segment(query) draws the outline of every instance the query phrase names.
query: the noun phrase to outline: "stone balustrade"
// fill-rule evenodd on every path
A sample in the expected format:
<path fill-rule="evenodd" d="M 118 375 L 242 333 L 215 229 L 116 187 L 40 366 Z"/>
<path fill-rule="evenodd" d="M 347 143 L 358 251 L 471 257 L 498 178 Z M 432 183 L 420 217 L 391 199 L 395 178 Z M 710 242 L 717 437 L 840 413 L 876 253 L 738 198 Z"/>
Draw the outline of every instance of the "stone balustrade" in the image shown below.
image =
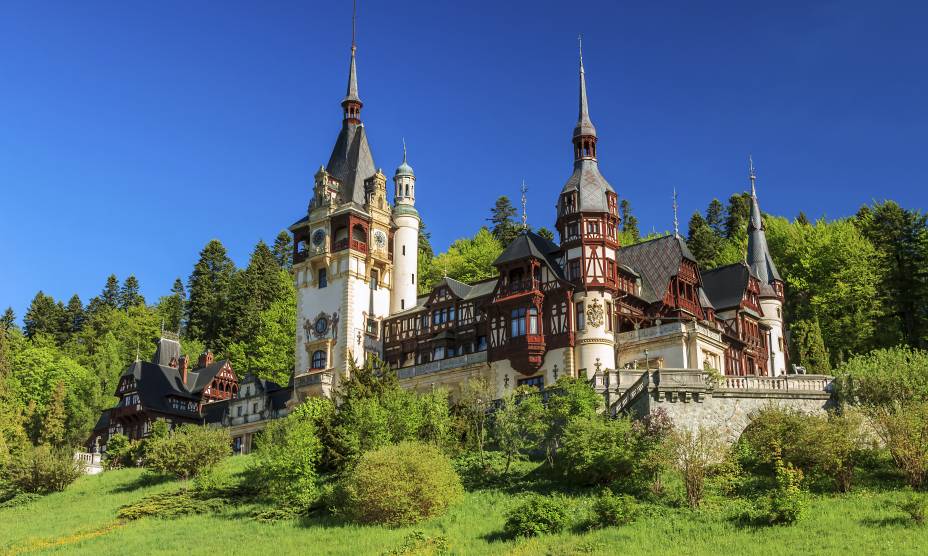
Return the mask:
<path fill-rule="evenodd" d="M 487 351 L 481 351 L 473 353 L 461 355 L 403 368 L 399 369 L 397 373 L 398 378 L 402 379 L 406 379 L 467 366 L 478 363 L 485 363 L 487 360 Z"/>
<path fill-rule="evenodd" d="M 656 326 L 638 329 L 616 334 L 616 341 L 620 343 L 626 343 L 672 335 L 686 333 L 695 333 L 712 339 L 718 342 L 722 342 L 721 333 L 696 322 L 672 322 Z"/>

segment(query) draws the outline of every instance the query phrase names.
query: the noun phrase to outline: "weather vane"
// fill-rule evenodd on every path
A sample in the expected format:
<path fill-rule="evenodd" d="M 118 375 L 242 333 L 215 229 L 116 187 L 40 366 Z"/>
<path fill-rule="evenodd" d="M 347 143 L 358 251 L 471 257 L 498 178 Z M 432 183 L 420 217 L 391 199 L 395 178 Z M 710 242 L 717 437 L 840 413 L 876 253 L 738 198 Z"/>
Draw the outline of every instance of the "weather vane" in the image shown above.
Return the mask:
<path fill-rule="evenodd" d="M 526 193 L 528 189 L 525 183 L 525 181 L 523 178 L 521 188 L 522 221 L 522 225 L 523 229 L 527 229 L 527 214 L 526 210 L 527 200 Z"/>
<path fill-rule="evenodd" d="M 678 211 L 677 192 L 674 186 L 673 193 L 673 213 L 674 237 L 680 237 L 679 230 Z"/>

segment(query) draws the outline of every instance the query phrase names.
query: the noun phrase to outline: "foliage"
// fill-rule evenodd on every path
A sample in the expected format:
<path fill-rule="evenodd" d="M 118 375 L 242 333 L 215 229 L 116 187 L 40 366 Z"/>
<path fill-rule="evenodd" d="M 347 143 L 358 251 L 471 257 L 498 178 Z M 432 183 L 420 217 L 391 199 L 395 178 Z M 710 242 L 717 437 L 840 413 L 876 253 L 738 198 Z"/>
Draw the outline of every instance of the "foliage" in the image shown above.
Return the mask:
<path fill-rule="evenodd" d="M 286 418 L 270 421 L 261 433 L 251 470 L 256 481 L 266 493 L 280 505 L 301 508 L 307 507 L 316 500 L 318 493 L 316 485 L 317 477 L 316 468 L 322 456 L 322 444 L 317 434 L 314 416 L 310 411 L 300 411 L 289 414 Z"/>
<path fill-rule="evenodd" d="M 639 512 L 637 501 L 629 495 L 614 495 L 611 490 L 607 488 L 594 500 L 592 507 L 592 516 L 588 523 L 588 528 L 595 529 L 626 525 L 634 521 Z"/>
<path fill-rule="evenodd" d="M 554 465 L 564 434 L 569 422 L 573 418 L 592 418 L 598 414 L 604 403 L 603 397 L 594 390 L 584 379 L 562 376 L 555 383 L 551 389 L 546 405 L 544 420 L 547 424 L 547 428 L 544 439 L 544 445 L 549 465 Z"/>
<path fill-rule="evenodd" d="M 632 426 L 636 441 L 636 461 L 634 470 L 638 485 L 644 484 L 651 493 L 657 495 L 663 492 L 662 474 L 673 465 L 673 448 L 669 445 L 672 440 L 673 423 L 665 408 L 658 408 L 650 412 L 641 419 L 633 422 Z"/>
<path fill-rule="evenodd" d="M 44 494 L 63 490 L 83 473 L 81 463 L 76 462 L 70 449 L 66 448 L 56 448 L 46 444 L 35 446 L 27 444 L 17 451 L 12 461 L 5 471 L 6 479 L 22 492 Z"/>
<path fill-rule="evenodd" d="M 115 469 L 134 466 L 140 457 L 140 444 L 136 441 L 131 441 L 128 437 L 121 433 L 116 433 L 107 439 L 106 450 L 104 457 L 104 464 L 109 469 Z"/>
<path fill-rule="evenodd" d="M 836 370 L 836 394 L 840 400 L 849 403 L 859 403 L 865 405 L 890 405 L 897 400 L 928 400 L 928 351 L 913 349 L 902 346 L 892 348 L 875 350 L 865 355 L 854 356 Z"/>
<path fill-rule="evenodd" d="M 420 271 L 419 282 L 421 291 L 428 291 L 445 276 L 466 283 L 473 283 L 493 277 L 497 272 L 492 264 L 502 252 L 504 244 L 485 228 L 481 228 L 473 238 L 462 238 L 453 242 L 446 251 L 437 255 L 431 259 L 427 268 Z"/>
<path fill-rule="evenodd" d="M 465 488 L 474 489 L 491 486 L 500 483 L 505 476 L 504 471 L 506 463 L 506 458 L 504 454 L 498 451 L 488 451 L 481 453 L 474 451 L 468 451 L 458 455 L 452 462 Z"/>
<path fill-rule="evenodd" d="M 819 320 L 816 318 L 806 320 L 797 319 L 789 323 L 788 327 L 791 334 L 793 349 L 795 353 L 795 364 L 806 368 L 807 372 L 815 374 L 831 374 L 831 364 L 830 355 L 825 345 Z"/>
<path fill-rule="evenodd" d="M 120 507 L 117 512 L 117 517 L 124 520 L 132 521 L 147 517 L 153 517 L 167 519 L 194 514 L 210 514 L 220 512 L 227 503 L 219 498 L 212 498 L 204 500 L 197 497 L 189 490 L 184 490 L 164 492 L 146 497 L 136 502 Z"/>
<path fill-rule="evenodd" d="M 416 442 L 403 442 L 363 454 L 357 464 L 346 477 L 343 485 L 346 514 L 359 523 L 377 523 L 393 526 L 414 523 L 423 519 L 439 515 L 463 496 L 463 487 L 450 461 L 434 446 Z"/>
<path fill-rule="evenodd" d="M 913 492 L 909 491 L 897 504 L 898 508 L 909 515 L 913 522 L 918 525 L 924 525 L 928 516 L 928 497 L 925 493 Z"/>
<path fill-rule="evenodd" d="M 536 389 L 529 387 L 522 387 L 509 393 L 503 398 L 501 406 L 493 415 L 493 436 L 498 447 L 505 454 L 506 462 L 504 470 L 505 475 L 509 473 L 512 460 L 520 457 L 530 450 L 538 446 L 544 434 L 545 424 L 543 419 L 544 409 L 540 396 Z"/>
<path fill-rule="evenodd" d="M 754 508 L 752 518 L 755 523 L 769 525 L 791 525 L 798 521 L 805 510 L 806 504 L 805 497 L 800 487 L 803 476 L 802 471 L 788 463 L 784 463 L 780 458 L 775 458 L 775 476 L 776 486 L 772 491 L 759 499 Z"/>
<path fill-rule="evenodd" d="M 716 430 L 700 426 L 696 428 L 679 428 L 674 430 L 672 435 L 675 452 L 675 465 L 683 479 L 689 506 L 694 509 L 699 507 L 703 498 L 706 478 L 710 475 L 714 467 L 722 463 L 724 454 L 723 444 Z"/>
<path fill-rule="evenodd" d="M 877 432 L 889 450 L 896 465 L 905 476 L 910 486 L 920 488 L 928 483 L 928 401 L 911 401 L 906 403 L 897 402 L 892 405 L 875 408 L 872 413 Z"/>
<path fill-rule="evenodd" d="M 188 424 L 174 429 L 170 435 L 164 438 L 155 439 L 146 445 L 146 465 L 151 469 L 171 474 L 186 481 L 201 472 L 209 469 L 231 453 L 231 442 L 228 430 Z"/>
<path fill-rule="evenodd" d="M 224 350 L 228 336 L 228 326 L 231 321 L 228 309 L 230 305 L 232 284 L 235 273 L 235 265 L 228 256 L 225 248 L 219 240 L 213 239 L 204 247 L 188 281 L 187 289 L 189 298 L 186 308 L 187 334 L 202 340 L 210 347 L 218 351 Z"/>
<path fill-rule="evenodd" d="M 557 455 L 556 465 L 566 479 L 572 482 L 583 485 L 606 485 L 630 477 L 634 469 L 636 458 L 636 440 L 630 421 L 624 418 L 611 419 L 598 416 L 581 416 L 570 418 L 562 438 L 562 445 Z"/>
<path fill-rule="evenodd" d="M 492 225 L 492 235 L 499 243 L 504 248 L 512 242 L 521 230 L 521 225 L 516 223 L 514 217 L 518 213 L 508 197 L 504 195 L 499 197 L 491 211 L 491 217 L 487 219 Z"/>
<path fill-rule="evenodd" d="M 405 537 L 401 546 L 395 549 L 385 552 L 383 556 L 416 555 L 442 555 L 450 553 L 450 547 L 446 536 L 427 536 L 422 531 L 416 530 Z"/>
<path fill-rule="evenodd" d="M 465 449 L 474 450 L 483 464 L 484 450 L 484 443 L 486 439 L 487 423 L 487 413 L 492 404 L 493 396 L 489 382 L 485 377 L 470 378 L 461 384 L 455 411 L 459 428 L 462 432 Z"/>
<path fill-rule="evenodd" d="M 564 502 L 556 498 L 537 495 L 531 495 L 521 503 L 513 508 L 507 513 L 504 528 L 504 535 L 511 537 L 532 537 L 546 534 L 557 533 L 567 528 L 569 524 L 569 516 Z"/>

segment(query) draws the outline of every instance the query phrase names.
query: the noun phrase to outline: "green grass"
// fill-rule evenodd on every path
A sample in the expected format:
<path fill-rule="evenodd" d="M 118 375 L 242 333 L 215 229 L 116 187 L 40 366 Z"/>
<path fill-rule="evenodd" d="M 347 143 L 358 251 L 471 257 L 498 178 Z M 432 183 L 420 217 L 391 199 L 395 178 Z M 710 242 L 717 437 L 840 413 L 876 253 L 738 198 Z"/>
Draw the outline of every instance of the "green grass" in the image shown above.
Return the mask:
<path fill-rule="evenodd" d="M 738 526 L 733 518 L 745 501 L 714 499 L 701 511 L 652 506 L 633 525 L 590 532 L 572 532 L 535 539 L 518 540 L 500 539 L 505 511 L 517 502 L 519 494 L 487 489 L 467 493 L 463 502 L 441 517 L 410 528 L 360 527 L 324 517 L 261 524 L 250 517 L 257 505 L 233 505 L 217 515 L 195 515 L 169 519 L 147 518 L 123 524 L 115 518 L 118 507 L 154 493 L 182 487 L 174 480 L 148 485 L 141 470 L 129 469 L 82 478 L 64 492 L 48 496 L 21 507 L 0 510 L 0 553 L 7 554 L 211 554 L 379 554 L 402 546 L 405 537 L 417 529 L 428 536 L 445 536 L 453 554 L 621 554 L 625 555 L 694 554 L 733 554 L 756 555 L 779 554 L 928 554 L 928 527 L 913 526 L 891 503 L 901 498 L 901 490 L 857 490 L 847 495 L 812 495 L 806 515 L 793 527 L 746 528 Z M 576 512 L 582 512 L 591 498 L 577 494 L 570 499 Z M 226 465 L 241 469 L 247 459 L 233 457 Z"/>

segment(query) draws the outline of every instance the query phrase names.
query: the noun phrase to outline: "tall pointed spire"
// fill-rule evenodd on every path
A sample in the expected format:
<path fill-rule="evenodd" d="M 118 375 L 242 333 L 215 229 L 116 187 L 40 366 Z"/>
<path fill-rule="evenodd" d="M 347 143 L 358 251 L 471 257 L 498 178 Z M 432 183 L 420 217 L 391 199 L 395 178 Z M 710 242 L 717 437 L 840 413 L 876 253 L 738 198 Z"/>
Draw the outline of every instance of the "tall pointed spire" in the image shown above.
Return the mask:
<path fill-rule="evenodd" d="M 575 144 L 577 144 L 579 139 L 584 138 L 592 139 L 592 141 L 579 141 L 585 149 L 581 149 L 576 158 L 595 158 L 595 150 L 596 130 L 590 118 L 589 113 L 588 100 L 586 87 L 585 72 L 583 64 L 582 51 L 582 35 L 578 36 L 579 44 L 579 108 L 578 121 L 574 129 L 573 135 Z"/>
<path fill-rule="evenodd" d="M 782 281 L 770 254 L 766 239 L 762 217 L 756 193 L 756 171 L 754 167 L 752 158 L 749 154 L 749 177 L 751 184 L 751 205 L 750 218 L 748 226 L 748 243 L 746 257 L 746 261 L 753 273 L 761 282 L 761 294 L 779 296 L 780 288 L 775 285 L 772 290 L 769 286 Z"/>
<path fill-rule="evenodd" d="M 344 119 L 352 123 L 360 123 L 360 111 L 363 105 L 358 93 L 356 62 L 356 49 L 357 51 L 356 35 L 357 3 L 356 0 L 353 5 L 352 26 L 352 37 L 349 76 L 346 95 L 341 102 L 344 112 Z"/>
<path fill-rule="evenodd" d="M 677 191 L 674 186 L 673 193 L 673 216 L 674 236 L 678 238 L 680 237 L 679 231 L 678 208 Z"/>
<path fill-rule="evenodd" d="M 521 192 L 522 221 L 522 226 L 523 230 L 528 230 L 527 219 L 527 213 L 526 208 L 527 202 L 527 198 L 526 194 L 528 189 L 523 178 L 520 190 Z"/>

